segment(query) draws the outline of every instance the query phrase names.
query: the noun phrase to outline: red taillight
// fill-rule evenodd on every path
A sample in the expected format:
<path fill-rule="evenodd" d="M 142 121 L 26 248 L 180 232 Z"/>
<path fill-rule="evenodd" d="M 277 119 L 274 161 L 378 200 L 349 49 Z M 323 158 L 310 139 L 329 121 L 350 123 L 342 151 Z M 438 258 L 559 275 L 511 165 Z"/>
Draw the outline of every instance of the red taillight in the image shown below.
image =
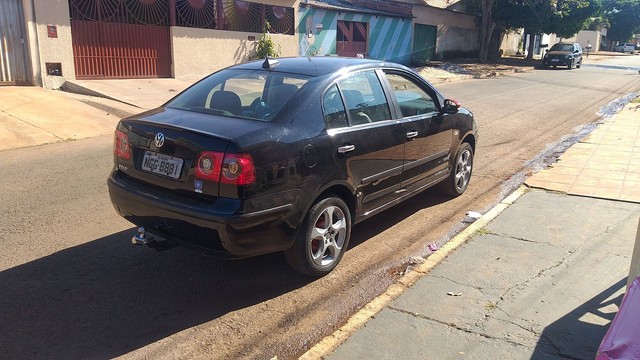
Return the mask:
<path fill-rule="evenodd" d="M 114 136 L 114 142 L 113 153 L 119 158 L 127 160 L 130 160 L 131 154 L 128 136 L 127 134 L 119 130 L 116 130 Z"/>
<path fill-rule="evenodd" d="M 222 162 L 224 157 L 224 153 L 218 152 L 211 152 L 207 151 L 200 154 L 198 158 L 195 170 L 196 176 L 201 179 L 217 182 L 219 182 Z"/>
<path fill-rule="evenodd" d="M 212 152 L 208 151 L 200 154 L 198 158 L 195 170 L 196 177 L 205 180 L 229 184 L 242 185 L 249 185 L 254 183 L 256 179 L 255 168 L 252 157 L 247 154 L 225 154 L 221 152 Z"/>
<path fill-rule="evenodd" d="M 221 178 L 222 182 L 240 185 L 249 185 L 254 183 L 256 179 L 256 175 L 254 163 L 252 157 L 247 154 L 227 154 L 224 159 Z"/>

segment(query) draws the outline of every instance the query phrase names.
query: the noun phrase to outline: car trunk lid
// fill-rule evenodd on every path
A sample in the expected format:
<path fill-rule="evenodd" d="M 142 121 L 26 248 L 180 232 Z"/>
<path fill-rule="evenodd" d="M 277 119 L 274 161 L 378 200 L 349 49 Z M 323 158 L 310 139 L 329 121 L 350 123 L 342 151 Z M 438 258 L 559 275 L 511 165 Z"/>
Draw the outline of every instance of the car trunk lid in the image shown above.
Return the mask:
<path fill-rule="evenodd" d="M 130 159 L 115 156 L 116 167 L 130 178 L 162 189 L 204 198 L 209 197 L 214 198 L 220 195 L 220 182 L 210 178 L 203 178 L 196 168 L 199 157 L 203 152 L 216 153 L 224 155 L 227 151 L 236 151 L 238 145 L 231 140 L 265 127 L 267 124 L 249 120 L 209 115 L 179 110 L 161 108 L 133 117 L 122 120 L 117 129 L 127 135 L 130 149 Z"/>

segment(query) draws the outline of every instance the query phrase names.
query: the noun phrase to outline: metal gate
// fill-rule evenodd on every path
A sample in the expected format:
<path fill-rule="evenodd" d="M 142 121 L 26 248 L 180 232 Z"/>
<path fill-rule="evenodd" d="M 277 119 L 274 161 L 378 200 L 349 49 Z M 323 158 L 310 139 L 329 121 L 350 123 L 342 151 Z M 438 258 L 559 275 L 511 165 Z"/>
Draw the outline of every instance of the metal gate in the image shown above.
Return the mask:
<path fill-rule="evenodd" d="M 168 0 L 70 0 L 71 23 L 72 39 L 76 78 L 82 79 L 129 78 L 154 78 L 171 76 L 171 64 L 170 37 L 168 23 Z"/>
<path fill-rule="evenodd" d="M 415 24 L 414 30 L 413 49 L 411 59 L 412 63 L 418 65 L 423 65 L 430 60 L 434 60 L 435 56 L 437 33 L 437 27 L 435 26 L 419 24 Z"/>
<path fill-rule="evenodd" d="M 366 56 L 367 52 L 367 42 L 368 38 L 367 23 L 362 22 L 344 21 L 338 20 L 337 38 L 336 43 L 337 53 L 339 56 L 356 57 L 359 53 Z"/>
<path fill-rule="evenodd" d="M 29 67 L 28 62 L 26 45 L 27 47 L 25 24 L 21 0 L 4 0 L 0 2 L 0 85 L 30 84 L 28 72 Z"/>

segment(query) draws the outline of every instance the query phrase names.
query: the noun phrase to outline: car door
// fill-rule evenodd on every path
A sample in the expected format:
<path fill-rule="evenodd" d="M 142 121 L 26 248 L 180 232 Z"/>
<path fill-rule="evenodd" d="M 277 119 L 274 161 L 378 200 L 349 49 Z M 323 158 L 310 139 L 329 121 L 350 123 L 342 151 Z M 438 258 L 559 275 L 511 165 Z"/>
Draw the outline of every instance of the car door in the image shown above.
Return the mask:
<path fill-rule="evenodd" d="M 441 114 L 438 93 L 425 82 L 409 73 L 397 70 L 385 70 L 384 75 L 394 100 L 393 104 L 396 108 L 406 141 L 405 148 L 405 159 L 401 184 L 401 191 L 411 191 L 419 189 L 436 181 L 447 175 L 452 146 L 453 130 L 453 117 L 449 114 Z"/>
<path fill-rule="evenodd" d="M 323 109 L 328 130 L 331 140 L 334 159 L 343 174 L 356 189 L 360 215 L 369 215 L 381 209 L 397 197 L 395 192 L 399 190 L 404 160 L 404 146 L 405 140 L 404 131 L 398 121 L 392 119 L 388 103 L 379 79 L 372 69 L 351 74 L 340 80 L 326 91 L 323 97 Z"/>

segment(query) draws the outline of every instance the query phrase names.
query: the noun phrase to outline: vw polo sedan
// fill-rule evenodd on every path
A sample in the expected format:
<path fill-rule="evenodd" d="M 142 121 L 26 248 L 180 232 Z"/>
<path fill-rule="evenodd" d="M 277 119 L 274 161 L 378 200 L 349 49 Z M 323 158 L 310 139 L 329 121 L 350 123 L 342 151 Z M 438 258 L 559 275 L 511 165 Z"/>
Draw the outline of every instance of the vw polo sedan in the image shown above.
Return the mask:
<path fill-rule="evenodd" d="M 107 181 L 111 200 L 118 214 L 141 228 L 133 243 L 183 245 L 232 258 L 240 258 L 281 251 L 294 269 L 310 276 L 322 276 L 334 269 L 347 249 L 353 225 L 378 213 L 434 185 L 453 196 L 463 195 L 469 184 L 477 138 L 477 128 L 473 115 L 453 100 L 446 99 L 430 84 L 409 68 L 393 63 L 362 59 L 318 57 L 270 59 L 233 66 L 219 71 L 194 84 L 161 107 L 120 121 L 114 135 L 114 167 Z"/>

